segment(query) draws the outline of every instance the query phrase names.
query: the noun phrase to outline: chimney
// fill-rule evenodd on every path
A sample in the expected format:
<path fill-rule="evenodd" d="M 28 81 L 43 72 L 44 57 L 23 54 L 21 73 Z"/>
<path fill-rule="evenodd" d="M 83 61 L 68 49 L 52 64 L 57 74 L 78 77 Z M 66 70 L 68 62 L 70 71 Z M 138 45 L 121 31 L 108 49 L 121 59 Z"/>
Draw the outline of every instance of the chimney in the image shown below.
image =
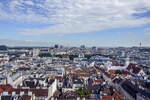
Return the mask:
<path fill-rule="evenodd" d="M 23 96 L 24 94 L 24 92 L 20 92 L 20 96 Z"/>
<path fill-rule="evenodd" d="M 80 97 L 77 97 L 77 100 L 80 100 Z"/>
<path fill-rule="evenodd" d="M 85 100 L 85 97 L 83 97 L 82 100 Z"/>
<path fill-rule="evenodd" d="M 16 94 L 16 92 L 12 92 L 12 96 L 15 96 Z"/>
<path fill-rule="evenodd" d="M 28 96 L 32 96 L 32 92 L 28 92 Z"/>

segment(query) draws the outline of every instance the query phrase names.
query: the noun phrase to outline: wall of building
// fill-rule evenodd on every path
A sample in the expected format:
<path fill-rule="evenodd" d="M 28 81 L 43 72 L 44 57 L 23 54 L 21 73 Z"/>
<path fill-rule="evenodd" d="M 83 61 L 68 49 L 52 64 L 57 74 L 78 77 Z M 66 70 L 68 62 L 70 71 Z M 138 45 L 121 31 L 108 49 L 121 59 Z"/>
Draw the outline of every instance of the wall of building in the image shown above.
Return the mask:
<path fill-rule="evenodd" d="M 49 88 L 48 93 L 48 98 L 52 97 L 57 90 L 57 80 L 55 78 L 55 80 L 51 85 Z"/>

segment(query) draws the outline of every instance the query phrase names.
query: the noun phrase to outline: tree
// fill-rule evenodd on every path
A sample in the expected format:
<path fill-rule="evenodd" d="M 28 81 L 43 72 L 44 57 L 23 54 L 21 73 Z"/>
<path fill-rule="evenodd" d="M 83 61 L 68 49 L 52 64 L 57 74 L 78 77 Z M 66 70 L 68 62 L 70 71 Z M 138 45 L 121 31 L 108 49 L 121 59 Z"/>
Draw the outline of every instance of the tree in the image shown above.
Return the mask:
<path fill-rule="evenodd" d="M 86 87 L 79 87 L 79 90 L 78 88 L 77 93 L 81 96 L 90 96 L 90 94 L 88 90 L 86 89 L 84 88 Z"/>
<path fill-rule="evenodd" d="M 116 69 L 115 74 L 121 74 L 123 73 L 119 70 L 117 70 Z"/>

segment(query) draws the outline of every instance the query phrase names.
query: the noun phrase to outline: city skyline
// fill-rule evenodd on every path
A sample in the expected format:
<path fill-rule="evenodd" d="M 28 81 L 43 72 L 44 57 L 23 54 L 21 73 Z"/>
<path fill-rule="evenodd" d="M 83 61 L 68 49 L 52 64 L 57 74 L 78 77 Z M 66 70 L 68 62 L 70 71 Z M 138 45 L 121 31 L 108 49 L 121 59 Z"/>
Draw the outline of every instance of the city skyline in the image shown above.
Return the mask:
<path fill-rule="evenodd" d="M 0 28 L 1 26 L 0 35 L 0 45 L 17 46 L 42 46 L 58 44 L 68 46 L 79 46 L 81 45 L 103 47 L 112 47 L 123 46 L 127 47 L 134 46 L 139 46 L 141 41 L 142 46 L 150 46 L 149 41 L 150 43 L 149 35 L 150 37 L 150 4 L 149 0 L 116 0 L 70 0 L 41 0 L 43 1 L 35 0 L 0 0 Z"/>

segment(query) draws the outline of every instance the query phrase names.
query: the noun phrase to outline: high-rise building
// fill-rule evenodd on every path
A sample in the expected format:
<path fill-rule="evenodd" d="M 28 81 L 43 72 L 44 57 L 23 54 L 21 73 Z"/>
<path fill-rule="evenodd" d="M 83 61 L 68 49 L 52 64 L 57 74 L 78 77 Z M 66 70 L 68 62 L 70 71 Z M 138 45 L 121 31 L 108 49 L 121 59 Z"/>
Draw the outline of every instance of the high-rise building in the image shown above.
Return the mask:
<path fill-rule="evenodd" d="M 59 48 L 59 46 L 60 45 L 56 44 L 55 43 L 54 48 Z"/>
<path fill-rule="evenodd" d="M 39 49 L 33 49 L 33 57 L 37 57 L 39 55 L 40 51 Z"/>
<path fill-rule="evenodd" d="M 80 48 L 84 49 L 85 47 L 85 45 L 81 45 Z"/>

